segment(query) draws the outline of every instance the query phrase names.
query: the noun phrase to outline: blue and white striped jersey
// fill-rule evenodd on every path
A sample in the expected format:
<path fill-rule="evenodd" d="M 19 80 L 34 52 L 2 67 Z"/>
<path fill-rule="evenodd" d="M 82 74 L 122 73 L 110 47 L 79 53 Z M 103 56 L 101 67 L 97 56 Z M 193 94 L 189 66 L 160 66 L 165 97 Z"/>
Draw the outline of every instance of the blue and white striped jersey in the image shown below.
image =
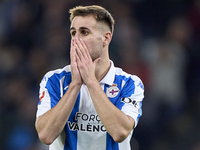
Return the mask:
<path fill-rule="evenodd" d="M 103 125 L 100 120 L 94 106 L 88 90 L 86 85 L 83 84 L 81 88 L 77 99 L 75 105 L 67 122 L 62 133 L 58 137 L 50 146 L 50 150 L 130 150 L 130 140 L 132 136 L 133 130 L 130 134 L 124 141 L 120 143 L 116 143 L 108 133 Z M 99 83 L 102 88 L 111 102 L 119 109 L 127 115 L 131 116 L 135 121 L 135 127 L 137 124 L 139 119 L 142 114 L 142 101 L 144 97 L 144 89 L 143 85 L 141 81 L 137 76 L 128 74 L 121 69 L 114 66 L 113 62 L 111 60 L 111 66 L 108 72 L 104 78 Z M 44 77 L 40 84 L 40 100 L 38 104 L 37 117 L 43 114 L 55 106 L 66 92 L 71 81 L 71 71 L 70 64 L 62 69 L 58 69 L 53 71 L 48 72 Z"/>

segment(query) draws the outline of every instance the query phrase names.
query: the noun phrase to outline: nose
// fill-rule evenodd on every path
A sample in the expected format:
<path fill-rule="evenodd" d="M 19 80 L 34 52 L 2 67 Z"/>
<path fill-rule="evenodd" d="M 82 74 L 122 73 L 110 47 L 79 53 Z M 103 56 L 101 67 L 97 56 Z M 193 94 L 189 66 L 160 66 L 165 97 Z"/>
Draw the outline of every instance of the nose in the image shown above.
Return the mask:
<path fill-rule="evenodd" d="M 74 39 L 75 38 L 79 39 L 80 38 L 80 34 L 78 32 L 74 35 Z"/>

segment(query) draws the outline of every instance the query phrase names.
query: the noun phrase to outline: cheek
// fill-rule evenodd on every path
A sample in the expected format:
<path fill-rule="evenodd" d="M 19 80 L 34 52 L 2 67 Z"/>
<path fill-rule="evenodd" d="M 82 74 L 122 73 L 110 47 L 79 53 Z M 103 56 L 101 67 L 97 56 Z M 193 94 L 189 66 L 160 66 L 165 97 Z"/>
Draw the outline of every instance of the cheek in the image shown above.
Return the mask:
<path fill-rule="evenodd" d="M 86 42 L 86 46 L 88 47 L 89 51 L 97 51 L 102 48 L 103 48 L 103 43 L 101 38 L 90 38 L 92 39 L 88 39 Z"/>
<path fill-rule="evenodd" d="M 95 39 L 97 40 L 94 41 L 94 46 L 96 46 L 98 48 L 102 48 L 103 47 L 103 43 L 102 38 L 99 37 Z"/>
<path fill-rule="evenodd" d="M 98 39 L 94 40 L 95 39 L 92 40 L 87 43 L 89 45 L 87 45 L 90 55 L 92 59 L 93 60 L 94 60 L 102 55 L 103 45 L 102 40 L 96 40 Z"/>

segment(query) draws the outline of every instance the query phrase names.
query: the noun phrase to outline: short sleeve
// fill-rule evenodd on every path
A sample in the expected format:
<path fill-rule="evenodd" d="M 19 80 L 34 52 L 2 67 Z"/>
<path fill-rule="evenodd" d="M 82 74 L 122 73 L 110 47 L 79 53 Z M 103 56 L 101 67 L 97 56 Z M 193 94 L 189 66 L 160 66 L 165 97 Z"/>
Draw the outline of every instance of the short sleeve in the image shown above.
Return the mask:
<path fill-rule="evenodd" d="M 121 99 L 121 100 L 124 104 L 121 110 L 123 112 L 127 115 L 132 117 L 135 121 L 135 127 L 137 126 L 139 119 L 142 115 L 142 103 L 144 96 L 144 87 L 142 82 L 137 76 L 133 76 L 131 79 L 133 80 L 126 83 L 129 85 L 125 85 L 124 95 L 123 93 Z M 126 92 L 127 90 L 128 92 L 128 93 Z"/>
<path fill-rule="evenodd" d="M 50 72 L 45 75 L 40 84 L 39 96 L 39 100 L 40 100 L 38 104 L 36 117 L 42 115 L 52 108 L 52 107 L 56 105 L 56 103 L 60 100 L 60 96 L 58 90 L 59 92 L 59 84 L 55 84 L 57 83 L 56 79 L 53 75 L 52 72 Z"/>

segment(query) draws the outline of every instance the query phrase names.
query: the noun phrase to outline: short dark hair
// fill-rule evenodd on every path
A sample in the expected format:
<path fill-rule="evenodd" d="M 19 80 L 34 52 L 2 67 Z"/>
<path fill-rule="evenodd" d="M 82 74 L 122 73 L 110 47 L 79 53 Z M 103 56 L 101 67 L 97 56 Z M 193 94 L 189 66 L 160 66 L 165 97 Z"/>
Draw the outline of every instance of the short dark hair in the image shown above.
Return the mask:
<path fill-rule="evenodd" d="M 115 22 L 111 14 L 104 8 L 100 6 L 96 5 L 92 5 L 90 6 L 78 6 L 73 8 L 69 10 L 70 16 L 70 21 L 72 22 L 73 19 L 77 16 L 84 16 L 93 15 L 95 18 L 97 22 L 102 22 L 106 23 L 109 27 L 112 34 L 113 34 L 114 28 L 114 22 Z"/>

